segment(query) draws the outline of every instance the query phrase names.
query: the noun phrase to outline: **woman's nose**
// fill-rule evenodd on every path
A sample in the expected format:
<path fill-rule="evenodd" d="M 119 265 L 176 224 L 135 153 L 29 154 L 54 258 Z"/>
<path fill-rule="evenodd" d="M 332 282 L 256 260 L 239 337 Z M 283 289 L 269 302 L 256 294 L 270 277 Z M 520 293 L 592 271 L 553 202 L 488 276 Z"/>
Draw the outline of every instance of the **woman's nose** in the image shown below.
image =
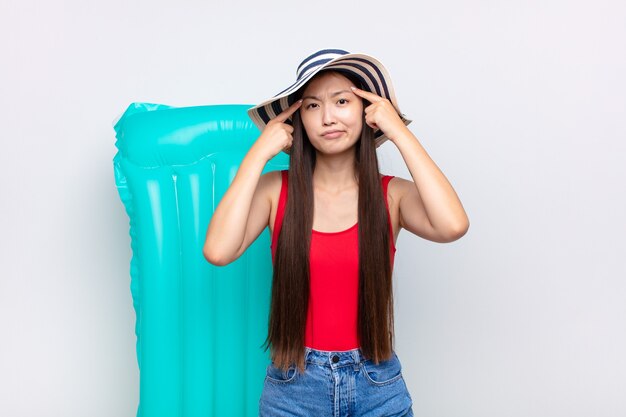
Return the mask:
<path fill-rule="evenodd" d="M 335 122 L 335 116 L 333 112 L 332 107 L 328 106 L 324 108 L 323 115 L 323 121 L 324 125 L 329 125 Z"/>

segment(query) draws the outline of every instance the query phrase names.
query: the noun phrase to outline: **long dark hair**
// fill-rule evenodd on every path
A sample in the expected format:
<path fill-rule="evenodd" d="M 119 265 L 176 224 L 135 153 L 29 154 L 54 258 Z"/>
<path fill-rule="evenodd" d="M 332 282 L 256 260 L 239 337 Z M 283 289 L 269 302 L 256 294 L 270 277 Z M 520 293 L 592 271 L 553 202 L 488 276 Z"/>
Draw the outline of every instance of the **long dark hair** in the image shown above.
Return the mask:
<path fill-rule="evenodd" d="M 271 357 L 276 367 L 286 370 L 295 363 L 300 372 L 304 372 L 304 339 L 309 297 L 309 256 L 314 205 L 312 179 L 316 157 L 315 149 L 310 142 L 301 121 L 300 110 L 292 114 L 293 140 L 290 152 L 288 194 L 282 226 L 278 239 L 274 263 L 269 324 L 265 351 L 271 343 Z M 363 126 L 360 138 L 355 144 L 355 170 L 358 189 L 359 292 L 358 299 L 358 337 L 364 357 L 373 359 L 375 363 L 390 358 L 393 350 L 394 336 L 392 269 L 390 254 L 390 237 L 387 214 L 380 176 L 373 129 L 366 124 L 363 111 Z M 360 79 L 347 72 L 339 72 L 354 83 L 356 87 L 364 89 Z M 305 84 L 297 93 L 291 102 L 298 100 L 306 88 Z M 364 109 L 369 101 L 363 100 Z M 310 82 L 324 71 L 320 71 Z"/>

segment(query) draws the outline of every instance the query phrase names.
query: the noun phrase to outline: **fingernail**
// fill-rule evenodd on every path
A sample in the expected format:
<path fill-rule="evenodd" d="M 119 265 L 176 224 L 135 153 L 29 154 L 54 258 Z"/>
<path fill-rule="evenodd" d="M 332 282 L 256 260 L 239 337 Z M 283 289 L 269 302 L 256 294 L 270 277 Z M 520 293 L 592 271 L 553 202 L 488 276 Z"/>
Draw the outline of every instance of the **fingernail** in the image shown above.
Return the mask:
<path fill-rule="evenodd" d="M 355 87 L 353 86 L 349 87 L 353 90 L 355 90 Z"/>

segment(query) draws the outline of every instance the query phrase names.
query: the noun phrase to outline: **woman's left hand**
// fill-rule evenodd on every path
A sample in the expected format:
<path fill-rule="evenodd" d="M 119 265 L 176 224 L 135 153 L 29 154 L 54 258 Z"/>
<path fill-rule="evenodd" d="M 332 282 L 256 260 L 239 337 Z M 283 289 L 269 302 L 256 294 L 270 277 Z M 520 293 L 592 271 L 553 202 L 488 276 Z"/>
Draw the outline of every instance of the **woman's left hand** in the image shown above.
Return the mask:
<path fill-rule="evenodd" d="M 365 113 L 365 120 L 368 125 L 374 129 L 380 129 L 392 142 L 402 132 L 407 128 L 394 107 L 389 100 L 371 92 L 360 89 L 355 87 L 351 87 L 352 91 L 357 95 L 364 99 L 368 100 L 371 104 L 364 109 Z"/>

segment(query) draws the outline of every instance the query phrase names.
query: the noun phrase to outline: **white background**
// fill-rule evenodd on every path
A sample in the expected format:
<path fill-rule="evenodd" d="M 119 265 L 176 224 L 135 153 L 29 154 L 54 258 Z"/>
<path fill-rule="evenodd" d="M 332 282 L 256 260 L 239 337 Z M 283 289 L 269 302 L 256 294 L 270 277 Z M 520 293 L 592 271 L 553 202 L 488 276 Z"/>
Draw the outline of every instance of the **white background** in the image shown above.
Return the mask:
<path fill-rule="evenodd" d="M 626 133 L 626 6 L 621 1 L 407 1 L 223 2 L 0 0 L 0 126 L 1 132 L 0 173 L 0 416 L 135 416 L 138 399 L 138 375 L 129 269 L 131 255 L 128 219 L 114 184 L 112 159 L 116 152 L 112 122 L 133 101 L 185 106 L 213 104 L 255 104 L 272 96 L 294 81 L 296 67 L 305 56 L 319 49 L 332 47 L 379 57 L 391 74 L 402 111 L 414 121 L 409 127 L 454 186 L 470 218 L 470 230 L 461 240 L 447 244 L 432 243 L 402 230 L 398 240 L 395 270 L 397 350 L 418 417 L 613 417 L 626 415 L 626 244 L 625 145 Z M 379 149 L 382 172 L 411 179 L 398 149 L 389 141 Z"/>

